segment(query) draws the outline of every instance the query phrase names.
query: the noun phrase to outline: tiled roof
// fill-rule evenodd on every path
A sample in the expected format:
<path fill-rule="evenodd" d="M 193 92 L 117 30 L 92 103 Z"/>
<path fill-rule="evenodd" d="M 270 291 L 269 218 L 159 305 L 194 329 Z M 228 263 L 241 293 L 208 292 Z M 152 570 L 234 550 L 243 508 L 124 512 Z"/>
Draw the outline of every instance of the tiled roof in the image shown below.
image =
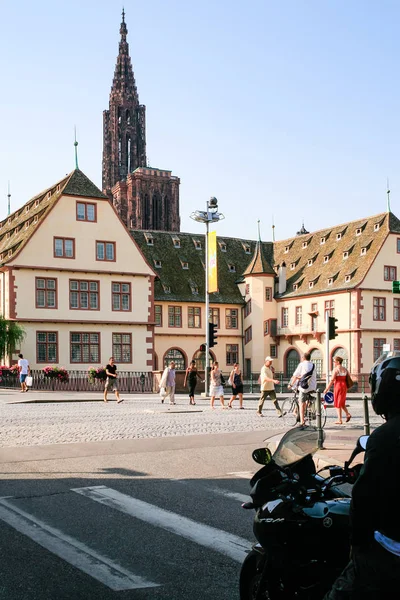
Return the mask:
<path fill-rule="evenodd" d="M 155 300 L 193 302 L 205 302 L 205 236 L 200 234 L 134 230 L 131 235 L 139 246 L 149 264 L 154 268 L 159 278 L 155 283 Z M 252 240 L 246 240 L 235 238 L 218 237 L 217 252 L 218 276 L 219 292 L 210 294 L 210 302 L 239 304 L 243 303 L 236 281 L 239 280 L 253 258 L 257 243 Z M 264 257 L 272 256 L 272 243 L 266 242 L 261 244 Z M 188 262 L 188 269 L 182 269 L 182 262 Z M 180 239 L 180 248 L 173 244 L 176 239 Z M 152 245 L 148 245 L 147 239 L 151 236 Z M 201 242 L 201 250 L 195 247 Z M 154 261 L 158 261 L 159 265 L 156 269 Z"/>
<path fill-rule="evenodd" d="M 80 170 L 76 169 L 61 180 L 32 198 L 16 211 L 11 214 L 0 222 L 0 264 L 3 264 L 12 259 L 15 255 L 33 234 L 38 226 L 43 220 L 48 212 L 57 201 L 63 194 L 93 198 L 108 199 Z"/>
<path fill-rule="evenodd" d="M 274 243 L 274 260 L 273 264 L 278 265 L 284 261 L 287 266 L 287 290 L 281 297 L 292 297 L 352 288 L 358 286 L 363 280 L 389 232 L 400 233 L 400 221 L 391 213 L 383 213 L 370 217 L 335 226 L 331 228 L 292 238 Z"/>

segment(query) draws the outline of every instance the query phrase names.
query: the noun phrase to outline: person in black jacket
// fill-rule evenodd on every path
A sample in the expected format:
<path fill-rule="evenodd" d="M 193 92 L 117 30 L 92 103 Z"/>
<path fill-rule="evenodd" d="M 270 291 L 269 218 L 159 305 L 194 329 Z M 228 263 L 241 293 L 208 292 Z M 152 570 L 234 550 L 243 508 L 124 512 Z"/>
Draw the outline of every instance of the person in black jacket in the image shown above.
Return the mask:
<path fill-rule="evenodd" d="M 400 352 L 392 352 L 381 356 L 373 366 L 370 374 L 371 400 L 374 411 L 386 419 L 386 423 L 377 428 L 368 439 L 364 461 L 359 477 L 353 488 L 350 517 L 352 550 L 350 561 L 323 600 L 394 600 L 400 598 Z"/>

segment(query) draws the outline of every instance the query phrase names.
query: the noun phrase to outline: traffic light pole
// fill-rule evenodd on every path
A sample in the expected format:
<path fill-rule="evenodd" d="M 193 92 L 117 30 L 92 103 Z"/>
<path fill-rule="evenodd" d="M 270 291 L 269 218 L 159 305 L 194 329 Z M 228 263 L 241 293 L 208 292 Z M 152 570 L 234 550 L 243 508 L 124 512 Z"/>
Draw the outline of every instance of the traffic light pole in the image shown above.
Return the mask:
<path fill-rule="evenodd" d="M 209 371 L 210 360 L 209 359 L 209 341 L 210 343 L 209 334 L 209 252 L 208 245 L 209 223 L 207 219 L 206 224 L 205 253 L 205 318 L 206 342 L 206 350 L 205 373 L 205 385 L 204 389 L 205 397 L 209 396 L 208 395 Z"/>
<path fill-rule="evenodd" d="M 327 309 L 325 314 L 326 326 L 326 333 L 325 346 L 326 358 L 325 362 L 326 366 L 326 387 L 328 386 L 329 382 L 329 367 L 330 369 L 329 360 L 329 312 Z"/>

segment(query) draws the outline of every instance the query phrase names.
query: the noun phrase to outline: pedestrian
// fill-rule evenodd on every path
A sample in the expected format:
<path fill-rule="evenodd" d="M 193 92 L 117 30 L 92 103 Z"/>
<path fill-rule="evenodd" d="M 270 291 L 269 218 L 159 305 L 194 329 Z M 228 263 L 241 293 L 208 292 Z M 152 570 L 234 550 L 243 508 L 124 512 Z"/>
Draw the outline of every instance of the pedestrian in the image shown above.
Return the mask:
<path fill-rule="evenodd" d="M 332 385 L 334 386 L 334 407 L 336 407 L 338 419 L 334 424 L 343 424 L 342 417 L 342 409 L 346 415 L 346 423 L 350 421 L 351 415 L 346 407 L 347 385 L 348 370 L 342 365 L 343 359 L 339 356 L 335 356 L 333 360 L 334 366 L 331 379 L 323 392 L 323 395 L 328 392 Z"/>
<path fill-rule="evenodd" d="M 23 353 L 18 355 L 19 358 L 18 363 L 19 377 L 21 388 L 21 389 L 20 393 L 27 392 L 28 388 L 26 384 L 26 377 L 30 374 L 30 370 L 29 361 L 23 357 Z"/>
<path fill-rule="evenodd" d="M 210 375 L 210 397 L 211 395 L 210 405 L 213 410 L 215 408 L 214 403 L 216 395 L 220 397 L 221 408 L 225 409 L 226 407 L 224 403 L 224 389 L 222 383 L 222 374 L 219 368 L 219 364 L 216 360 L 213 365 Z"/>
<path fill-rule="evenodd" d="M 201 378 L 197 370 L 196 364 L 195 360 L 192 360 L 189 367 L 186 370 L 184 382 L 184 388 L 188 383 L 189 395 L 189 404 L 194 405 L 196 404 L 194 398 L 195 390 L 197 382 L 197 378 L 201 379 Z"/>
<path fill-rule="evenodd" d="M 369 379 L 371 391 L 371 403 L 375 413 L 382 416 L 386 422 L 375 429 L 368 439 L 363 465 L 359 476 L 352 489 L 350 511 L 350 533 L 351 555 L 349 563 L 333 585 L 332 590 L 325 595 L 324 600 L 394 600 L 399 598 L 400 592 L 400 514 L 398 504 L 400 492 L 400 352 L 395 351 L 392 356 L 382 355 L 373 365 Z"/>
<path fill-rule="evenodd" d="M 307 403 L 309 400 L 309 394 L 316 391 L 316 386 L 317 386 L 315 365 L 311 360 L 311 354 L 307 351 L 302 357 L 301 361 L 297 367 L 291 379 L 291 385 L 293 388 L 298 390 L 298 399 L 300 415 L 298 417 L 299 423 L 301 427 L 305 426 L 305 411 Z"/>
<path fill-rule="evenodd" d="M 104 402 L 108 402 L 107 395 L 109 391 L 114 391 L 115 395 L 117 399 L 117 403 L 123 402 L 123 399 L 121 399 L 118 389 L 117 380 L 117 365 L 116 365 L 113 357 L 110 357 L 109 362 L 105 368 L 107 377 L 104 390 Z"/>
<path fill-rule="evenodd" d="M 161 398 L 161 403 L 164 403 L 165 398 L 169 396 L 169 401 L 170 405 L 176 405 L 174 394 L 175 396 L 175 379 L 176 375 L 175 370 L 175 364 L 172 360 L 169 365 L 165 368 L 162 376 L 160 382 L 160 391 L 163 387 L 164 393 Z"/>
<path fill-rule="evenodd" d="M 272 369 L 272 365 L 273 359 L 268 355 L 265 359 L 265 363 L 261 369 L 260 378 L 260 383 L 261 393 L 258 405 L 257 414 L 258 416 L 263 417 L 262 411 L 265 400 L 269 396 L 273 402 L 277 413 L 279 417 L 283 416 L 276 396 L 275 385 L 279 384 L 279 380 L 275 379 L 273 370 Z"/>
<path fill-rule="evenodd" d="M 232 387 L 232 396 L 228 404 L 228 408 L 232 408 L 232 404 L 236 397 L 239 397 L 239 409 L 244 409 L 243 404 L 243 382 L 242 375 L 241 371 L 239 367 L 239 363 L 235 363 L 232 370 L 228 381 Z"/>

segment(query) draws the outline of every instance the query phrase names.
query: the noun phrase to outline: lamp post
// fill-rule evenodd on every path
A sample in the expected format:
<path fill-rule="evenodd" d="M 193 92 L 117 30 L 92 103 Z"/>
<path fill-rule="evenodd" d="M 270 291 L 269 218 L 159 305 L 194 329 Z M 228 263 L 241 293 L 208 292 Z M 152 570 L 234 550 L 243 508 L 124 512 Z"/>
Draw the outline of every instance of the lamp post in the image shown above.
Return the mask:
<path fill-rule="evenodd" d="M 189 216 L 194 220 L 198 222 L 205 223 L 206 227 L 205 248 L 205 321 L 206 343 L 206 354 L 205 377 L 205 397 L 208 393 L 209 356 L 209 329 L 208 325 L 209 321 L 209 282 L 208 278 L 209 272 L 208 236 L 210 223 L 215 223 L 225 218 L 224 215 L 218 212 L 218 202 L 215 197 L 211 197 L 207 202 L 206 207 L 206 211 L 202 211 L 196 210 Z"/>
<path fill-rule="evenodd" d="M 243 373 L 245 368 L 244 361 L 244 309 L 246 297 L 246 283 L 243 277 L 236 282 L 239 289 L 239 292 L 242 298 L 243 302 L 241 309 L 241 332 L 242 344 L 241 342 L 242 350 L 241 354 L 242 356 L 242 365 Z M 251 378 L 251 373 L 250 376 Z"/>

